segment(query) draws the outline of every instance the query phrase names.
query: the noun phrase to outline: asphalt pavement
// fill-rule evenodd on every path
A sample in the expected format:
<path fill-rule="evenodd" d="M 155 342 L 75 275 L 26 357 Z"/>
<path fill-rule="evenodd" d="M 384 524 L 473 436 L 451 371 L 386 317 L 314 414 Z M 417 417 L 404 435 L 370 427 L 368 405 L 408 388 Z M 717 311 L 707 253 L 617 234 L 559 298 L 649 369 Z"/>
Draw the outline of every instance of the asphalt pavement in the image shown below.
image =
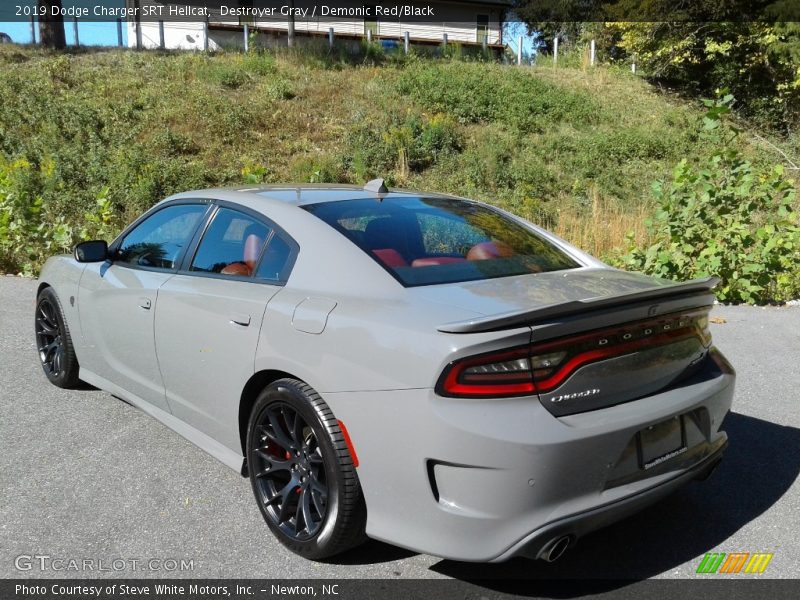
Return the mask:
<path fill-rule="evenodd" d="M 0 577 L 113 577 L 360 578 L 486 578 L 498 581 L 519 578 L 695 578 L 698 563 L 706 552 L 770 552 L 775 554 L 763 577 L 792 578 L 800 575 L 800 407 L 800 307 L 718 306 L 712 328 L 715 342 L 739 371 L 733 411 L 725 421 L 731 444 L 723 463 L 709 480 L 690 484 L 667 499 L 622 522 L 585 537 L 555 564 L 518 559 L 499 565 L 465 564 L 414 553 L 375 541 L 327 563 L 312 563 L 287 552 L 271 535 L 254 502 L 249 482 L 142 412 L 104 392 L 91 389 L 64 391 L 48 384 L 37 362 L 33 333 L 34 280 L 0 276 Z M 70 570 L 70 560 L 93 565 L 94 571 Z"/>

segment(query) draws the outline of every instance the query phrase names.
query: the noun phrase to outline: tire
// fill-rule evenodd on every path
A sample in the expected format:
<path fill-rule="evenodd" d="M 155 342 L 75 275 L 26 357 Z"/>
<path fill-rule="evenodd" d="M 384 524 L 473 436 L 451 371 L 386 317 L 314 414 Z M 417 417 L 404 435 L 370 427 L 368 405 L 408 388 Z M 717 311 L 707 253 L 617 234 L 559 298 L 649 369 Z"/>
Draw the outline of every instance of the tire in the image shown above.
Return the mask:
<path fill-rule="evenodd" d="M 311 387 L 300 381 L 286 378 L 273 382 L 258 397 L 251 413 L 247 435 L 247 456 L 249 476 L 254 494 L 263 517 L 278 540 L 293 552 L 308 559 L 321 560 L 353 548 L 365 540 L 366 507 L 350 452 L 337 420 L 326 403 Z"/>
<path fill-rule="evenodd" d="M 35 331 L 37 350 L 42 368 L 47 379 L 55 386 L 67 389 L 75 387 L 79 381 L 79 366 L 62 306 L 53 288 L 48 287 L 41 290 L 37 297 L 35 313 Z"/>

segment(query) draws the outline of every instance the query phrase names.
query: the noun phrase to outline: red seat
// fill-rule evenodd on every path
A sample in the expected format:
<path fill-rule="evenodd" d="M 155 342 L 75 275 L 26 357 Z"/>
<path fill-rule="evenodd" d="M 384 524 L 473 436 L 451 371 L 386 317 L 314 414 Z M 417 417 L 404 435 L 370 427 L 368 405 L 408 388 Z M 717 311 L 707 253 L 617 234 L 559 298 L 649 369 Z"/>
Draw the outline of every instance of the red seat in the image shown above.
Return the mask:
<path fill-rule="evenodd" d="M 390 248 L 383 249 L 376 249 L 372 250 L 373 254 L 385 265 L 392 268 L 409 266 L 407 262 L 397 250 Z"/>

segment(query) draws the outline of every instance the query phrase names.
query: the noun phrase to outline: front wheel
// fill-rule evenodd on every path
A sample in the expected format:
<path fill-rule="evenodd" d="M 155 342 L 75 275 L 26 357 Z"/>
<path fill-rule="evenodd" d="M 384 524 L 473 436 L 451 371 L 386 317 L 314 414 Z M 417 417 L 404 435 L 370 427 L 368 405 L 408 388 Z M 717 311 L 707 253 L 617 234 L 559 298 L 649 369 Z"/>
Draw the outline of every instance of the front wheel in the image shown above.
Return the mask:
<path fill-rule="evenodd" d="M 37 348 L 41 366 L 46 376 L 51 383 L 62 388 L 73 388 L 78 382 L 79 366 L 72 342 L 69 329 L 58 297 L 52 288 L 48 287 L 42 290 L 37 297 L 35 315 L 35 332 Z"/>
<path fill-rule="evenodd" d="M 341 553 L 361 543 L 365 538 L 366 509 L 355 468 L 342 432 L 331 410 L 320 396 L 309 385 L 294 379 L 281 379 L 269 385 L 261 394 L 254 405 L 248 427 L 247 444 L 248 471 L 255 496 L 263 517 L 277 538 L 293 552 L 310 559 L 319 560 Z"/>

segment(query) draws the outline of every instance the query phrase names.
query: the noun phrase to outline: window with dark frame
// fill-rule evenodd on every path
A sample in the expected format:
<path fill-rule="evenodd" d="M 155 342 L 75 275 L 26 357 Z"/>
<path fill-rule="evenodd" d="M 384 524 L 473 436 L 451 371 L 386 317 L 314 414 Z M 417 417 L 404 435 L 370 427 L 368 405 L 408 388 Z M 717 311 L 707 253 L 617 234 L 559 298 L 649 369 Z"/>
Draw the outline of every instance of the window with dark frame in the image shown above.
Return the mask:
<path fill-rule="evenodd" d="M 169 270 L 173 269 L 184 248 L 188 245 L 201 219 L 206 212 L 207 206 L 203 204 L 178 204 L 163 208 L 146 218 L 129 232 L 119 246 L 114 257 L 114 262 L 133 266 Z"/>
<path fill-rule="evenodd" d="M 368 12 L 370 16 L 365 16 L 364 21 L 364 35 L 367 35 L 370 31 L 373 39 L 379 35 L 379 23 L 376 12 L 376 5 L 369 5 L 364 7 Z"/>
<path fill-rule="evenodd" d="M 190 271 L 209 273 L 232 276 L 249 277 L 253 274 L 265 244 L 272 234 L 272 229 L 254 218 L 240 212 L 223 207 L 218 210 L 203 236 L 190 266 Z"/>
<path fill-rule="evenodd" d="M 482 15 L 478 14 L 476 18 L 476 39 L 477 43 L 481 44 L 488 43 L 489 27 L 489 15 Z"/>
<path fill-rule="evenodd" d="M 251 16 L 239 16 L 239 24 L 242 25 L 246 24 L 250 25 L 254 25 L 254 18 Z M 247 8 L 252 9 L 254 5 L 253 0 L 239 0 L 238 4 L 240 8 Z"/>

